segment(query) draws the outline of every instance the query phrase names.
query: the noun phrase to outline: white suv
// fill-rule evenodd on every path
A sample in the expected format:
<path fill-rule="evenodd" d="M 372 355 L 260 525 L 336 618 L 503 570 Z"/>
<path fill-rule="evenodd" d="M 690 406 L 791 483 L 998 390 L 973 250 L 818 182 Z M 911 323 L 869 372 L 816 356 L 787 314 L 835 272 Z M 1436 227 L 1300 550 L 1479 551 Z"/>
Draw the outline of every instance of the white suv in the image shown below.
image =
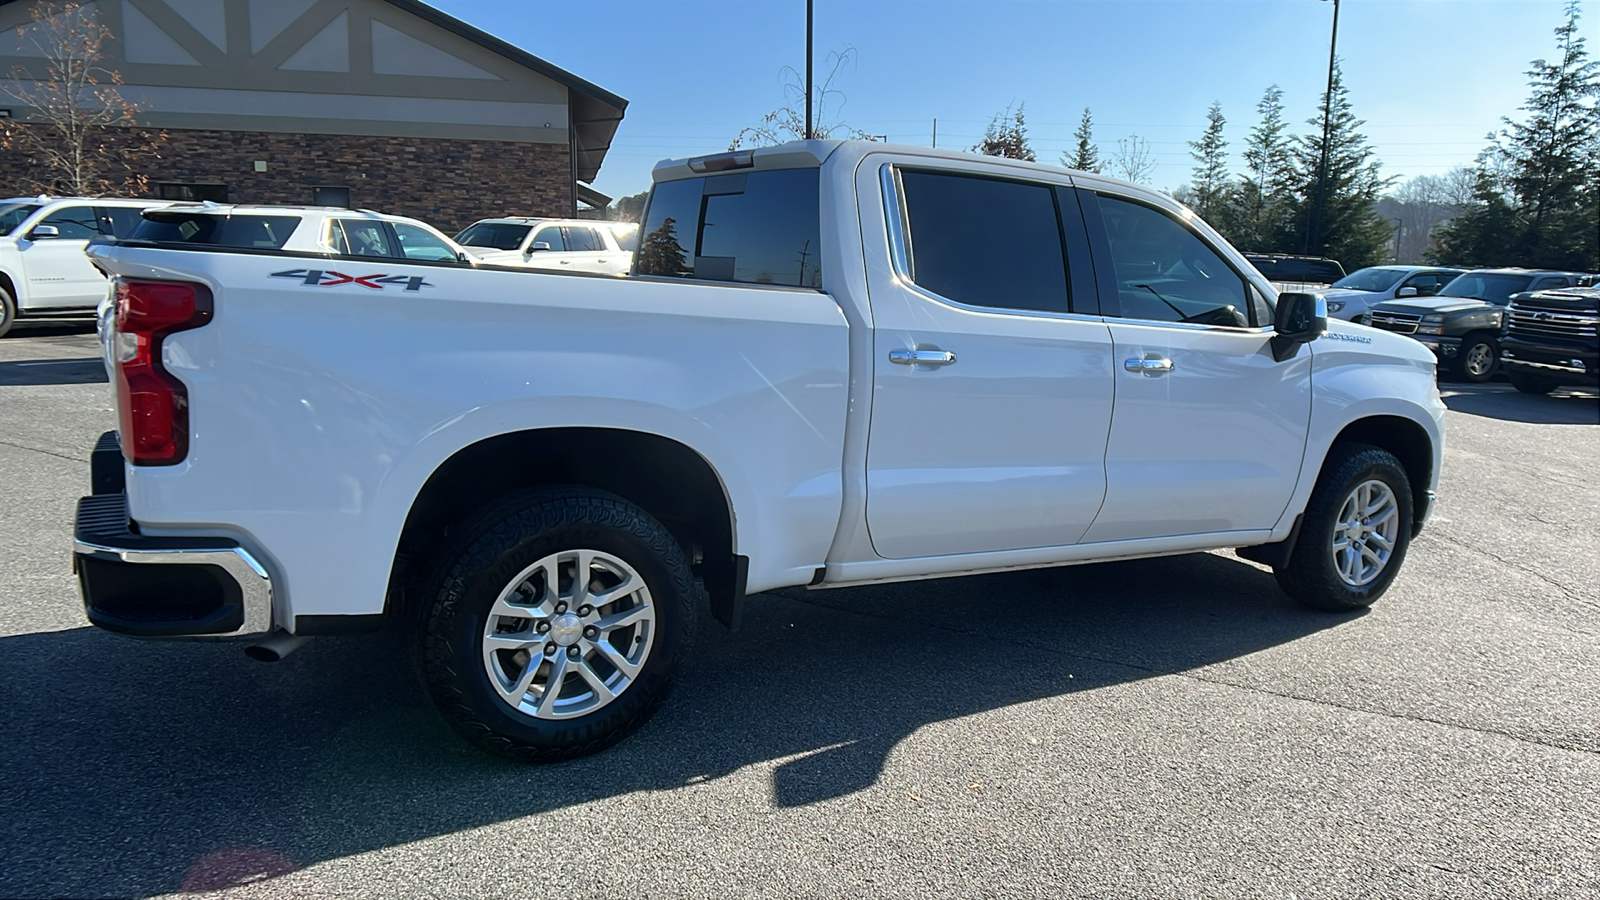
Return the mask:
<path fill-rule="evenodd" d="M 583 219 L 546 219 L 523 217 L 482 219 L 458 233 L 455 238 L 479 259 L 488 264 L 561 271 L 619 275 L 630 271 L 638 230 L 637 224 Z"/>
<path fill-rule="evenodd" d="M 332 207 L 200 203 L 161 204 L 159 209 L 145 210 L 129 233 L 119 235 L 119 240 L 156 246 L 195 245 L 276 252 L 285 255 L 284 270 L 273 275 L 326 286 L 353 283 L 376 289 L 394 283 L 387 270 L 371 271 L 377 264 L 433 264 L 470 267 L 476 264 L 472 255 L 438 230 L 420 220 L 370 211 Z M 97 328 L 108 372 L 112 372 L 112 321 L 114 306 L 102 280 L 98 294 Z M 399 279 L 401 290 L 415 289 L 422 279 L 410 275 Z M 366 264 L 365 268 L 337 264 L 334 260 L 350 260 Z M 294 257 L 305 257 L 297 267 Z"/>
<path fill-rule="evenodd" d="M 92 311 L 105 294 L 106 279 L 91 263 L 84 251 L 91 239 L 102 237 L 126 237 L 138 223 L 140 210 L 167 205 L 163 201 L 111 198 L 67 198 L 44 196 L 0 200 L 0 336 L 6 335 L 18 318 L 79 315 Z"/>

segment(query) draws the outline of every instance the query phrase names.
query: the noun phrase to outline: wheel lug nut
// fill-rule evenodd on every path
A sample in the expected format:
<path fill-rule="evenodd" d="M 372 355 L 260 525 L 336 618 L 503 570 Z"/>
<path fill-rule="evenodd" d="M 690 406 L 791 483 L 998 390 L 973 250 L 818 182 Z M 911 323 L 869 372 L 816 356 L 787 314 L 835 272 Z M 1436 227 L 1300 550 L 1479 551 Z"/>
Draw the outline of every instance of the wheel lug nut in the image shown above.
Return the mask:
<path fill-rule="evenodd" d="M 558 615 L 566 612 L 569 606 L 564 602 L 558 602 L 555 606 L 554 610 Z"/>
<path fill-rule="evenodd" d="M 597 637 L 599 633 L 599 629 L 595 626 L 592 625 L 585 628 L 583 632 L 584 637 L 591 639 L 593 639 Z"/>
<path fill-rule="evenodd" d="M 588 616 L 593 612 L 593 608 L 588 605 L 583 605 L 578 608 L 577 613 L 580 616 Z"/>
<path fill-rule="evenodd" d="M 536 630 L 541 634 L 549 632 L 551 626 L 548 621 L 541 621 L 536 625 Z"/>
<path fill-rule="evenodd" d="M 575 646 L 573 647 L 569 647 L 567 653 L 569 659 L 578 659 L 581 654 L 581 650 Z"/>
<path fill-rule="evenodd" d="M 544 650 L 545 655 L 549 656 L 553 656 L 558 649 L 556 645 L 552 643 L 553 644 L 547 644 Z"/>

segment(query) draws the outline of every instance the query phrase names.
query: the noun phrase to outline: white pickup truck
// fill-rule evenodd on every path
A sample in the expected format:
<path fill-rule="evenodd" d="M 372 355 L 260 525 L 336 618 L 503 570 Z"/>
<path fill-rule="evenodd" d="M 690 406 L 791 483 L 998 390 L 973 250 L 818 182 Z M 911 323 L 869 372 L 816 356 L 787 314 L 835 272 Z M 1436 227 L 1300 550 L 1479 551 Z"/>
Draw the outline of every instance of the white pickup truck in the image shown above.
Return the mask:
<path fill-rule="evenodd" d="M 658 164 L 632 277 L 617 279 L 402 260 L 371 261 L 204 245 L 125 241 L 91 251 L 116 280 L 115 345 L 120 434 L 103 437 L 78 514 L 74 560 L 91 622 L 144 638 L 248 637 L 255 657 L 277 659 L 307 637 L 395 626 L 415 630 L 432 695 L 461 734 L 489 750 L 532 762 L 568 758 L 606 747 L 640 725 L 665 694 L 706 593 L 713 617 L 736 628 L 746 595 L 787 586 L 833 587 L 1232 548 L 1272 568 L 1286 592 L 1319 609 L 1365 608 L 1389 587 L 1430 507 L 1444 436 L 1432 354 L 1410 339 L 1327 318 L 1318 296 L 1274 293 L 1242 257 L 1190 211 L 1138 186 L 1041 165 L 879 143 L 815 141 Z"/>

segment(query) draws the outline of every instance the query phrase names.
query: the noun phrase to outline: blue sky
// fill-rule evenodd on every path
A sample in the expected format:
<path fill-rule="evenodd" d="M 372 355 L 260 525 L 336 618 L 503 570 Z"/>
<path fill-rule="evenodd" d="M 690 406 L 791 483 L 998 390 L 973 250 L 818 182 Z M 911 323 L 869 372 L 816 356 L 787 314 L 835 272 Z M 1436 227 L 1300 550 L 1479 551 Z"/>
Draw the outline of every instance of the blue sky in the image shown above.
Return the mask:
<path fill-rule="evenodd" d="M 815 0 L 817 67 L 829 51 L 852 45 L 859 58 L 837 81 L 846 98 L 838 117 L 853 127 L 903 143 L 928 144 L 936 116 L 941 148 L 976 144 L 989 118 L 1009 104 L 1024 102 L 1031 141 L 1041 161 L 1055 161 L 1068 145 L 1083 106 L 1091 107 L 1103 156 L 1131 133 L 1148 140 L 1158 165 L 1151 182 L 1169 191 L 1189 179 L 1187 142 L 1199 136 L 1208 104 L 1221 102 L 1234 160 L 1257 117 L 1255 106 L 1268 84 L 1281 86 L 1292 127 L 1304 131 L 1324 87 L 1332 2 L 1310 0 Z M 656 160 L 723 150 L 737 132 L 783 102 L 781 67 L 804 68 L 804 0 L 669 0 L 534 4 L 499 0 L 430 0 L 435 6 L 628 99 L 631 104 L 595 186 L 613 197 L 644 190 Z M 1562 22 L 1563 0 L 1340 0 L 1339 54 L 1353 103 L 1389 175 L 1437 174 L 1472 160 L 1503 115 L 1519 116 L 1531 59 L 1554 56 L 1554 28 Z M 1594 54 L 1600 5 L 1590 1 L 1582 25 Z"/>

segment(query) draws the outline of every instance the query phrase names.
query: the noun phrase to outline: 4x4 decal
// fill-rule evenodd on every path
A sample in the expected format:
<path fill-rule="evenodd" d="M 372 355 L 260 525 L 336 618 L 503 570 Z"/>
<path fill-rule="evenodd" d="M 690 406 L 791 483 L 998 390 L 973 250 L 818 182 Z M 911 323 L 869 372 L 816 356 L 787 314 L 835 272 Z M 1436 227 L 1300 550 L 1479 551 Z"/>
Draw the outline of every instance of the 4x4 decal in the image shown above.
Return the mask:
<path fill-rule="evenodd" d="M 328 270 L 297 269 L 272 273 L 271 277 L 299 278 L 304 286 L 333 286 L 353 284 L 372 289 L 383 290 L 388 285 L 403 285 L 404 291 L 420 291 L 421 288 L 435 286 L 424 280 L 423 276 L 389 275 L 385 273 L 362 275 L 350 275 L 340 272 Z"/>

